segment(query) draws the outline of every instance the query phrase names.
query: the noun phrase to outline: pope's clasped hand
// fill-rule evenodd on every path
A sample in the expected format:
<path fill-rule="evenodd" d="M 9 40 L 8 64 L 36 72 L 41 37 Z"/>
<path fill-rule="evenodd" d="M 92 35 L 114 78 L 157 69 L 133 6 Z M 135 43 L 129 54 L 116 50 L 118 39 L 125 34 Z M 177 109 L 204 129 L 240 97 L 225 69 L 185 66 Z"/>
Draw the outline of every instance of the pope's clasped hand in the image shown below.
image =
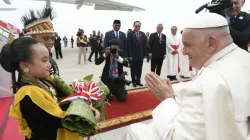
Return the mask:
<path fill-rule="evenodd" d="M 145 76 L 146 85 L 153 93 L 153 94 L 161 100 L 164 100 L 168 98 L 174 98 L 175 94 L 174 96 L 174 91 L 172 87 L 171 81 L 168 79 L 163 79 L 161 78 L 156 74 L 152 72 L 151 73 L 147 73 Z"/>

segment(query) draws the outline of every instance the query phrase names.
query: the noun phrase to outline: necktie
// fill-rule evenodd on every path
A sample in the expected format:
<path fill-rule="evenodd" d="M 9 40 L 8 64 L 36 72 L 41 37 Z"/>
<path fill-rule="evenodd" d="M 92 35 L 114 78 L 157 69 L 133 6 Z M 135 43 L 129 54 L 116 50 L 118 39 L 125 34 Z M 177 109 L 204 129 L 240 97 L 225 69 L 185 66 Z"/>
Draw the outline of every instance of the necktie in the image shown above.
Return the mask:
<path fill-rule="evenodd" d="M 118 40 L 118 33 L 119 32 L 115 31 L 116 37 Z"/>
<path fill-rule="evenodd" d="M 111 58 L 111 63 L 110 67 L 109 78 L 113 80 L 118 77 L 118 71 L 117 66 L 118 68 L 116 60 L 113 56 L 113 58 Z"/>
<path fill-rule="evenodd" d="M 162 40 L 161 36 L 161 33 L 158 33 L 158 36 L 161 43 L 161 38 Z"/>
<path fill-rule="evenodd" d="M 235 17 L 232 17 L 229 19 L 230 21 L 229 25 L 232 25 L 234 23 L 235 19 Z"/>
<path fill-rule="evenodd" d="M 136 34 L 139 44 L 140 42 L 140 37 L 139 32 L 136 32 Z"/>

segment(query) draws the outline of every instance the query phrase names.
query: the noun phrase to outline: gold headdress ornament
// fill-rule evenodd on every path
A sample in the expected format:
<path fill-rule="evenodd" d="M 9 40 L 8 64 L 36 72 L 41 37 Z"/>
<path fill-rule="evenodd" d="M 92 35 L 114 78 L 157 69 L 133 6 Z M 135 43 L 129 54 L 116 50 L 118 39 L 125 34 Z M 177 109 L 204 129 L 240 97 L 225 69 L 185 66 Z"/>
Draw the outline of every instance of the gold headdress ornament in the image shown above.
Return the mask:
<path fill-rule="evenodd" d="M 54 29 L 53 26 L 52 21 L 55 16 L 55 13 L 52 8 L 45 7 L 40 13 L 40 11 L 36 11 L 36 15 L 34 11 L 35 10 L 31 10 L 30 9 L 29 14 L 27 14 L 22 17 L 22 21 L 27 34 L 30 35 L 41 34 L 50 33 L 54 33 Z"/>

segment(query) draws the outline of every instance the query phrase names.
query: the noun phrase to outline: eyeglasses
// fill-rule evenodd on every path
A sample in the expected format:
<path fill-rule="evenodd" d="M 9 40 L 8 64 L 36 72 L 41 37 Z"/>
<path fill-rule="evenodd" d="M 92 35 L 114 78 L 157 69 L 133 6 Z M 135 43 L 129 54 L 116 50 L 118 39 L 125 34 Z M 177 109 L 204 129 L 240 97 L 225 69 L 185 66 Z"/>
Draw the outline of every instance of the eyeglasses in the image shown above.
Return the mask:
<path fill-rule="evenodd" d="M 121 26 L 119 24 L 115 24 L 114 26 Z"/>

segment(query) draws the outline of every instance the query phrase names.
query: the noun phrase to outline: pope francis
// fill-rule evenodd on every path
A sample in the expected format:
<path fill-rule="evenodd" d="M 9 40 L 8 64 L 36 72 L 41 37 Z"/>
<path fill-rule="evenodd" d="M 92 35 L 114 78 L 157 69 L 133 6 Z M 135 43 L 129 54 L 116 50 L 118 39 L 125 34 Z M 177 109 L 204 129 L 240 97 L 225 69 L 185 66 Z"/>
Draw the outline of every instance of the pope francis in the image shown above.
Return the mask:
<path fill-rule="evenodd" d="M 246 52 L 233 43 L 229 30 L 228 24 L 225 18 L 214 13 L 205 13 L 196 15 L 191 19 L 184 29 L 182 41 L 184 46 L 183 51 L 183 55 L 188 55 L 191 66 L 199 70 L 196 76 L 189 82 L 176 84 L 172 86 L 168 79 L 161 79 L 155 73 L 150 73 L 145 76 L 146 83 L 149 89 L 162 101 L 160 105 L 155 108 L 152 114 L 153 118 L 151 123 L 147 125 L 139 123 L 129 126 L 128 131 L 125 137 L 126 140 L 243 140 L 250 139 L 250 129 L 247 117 L 250 116 L 250 64 L 248 60 L 250 60 L 250 54 Z"/>

